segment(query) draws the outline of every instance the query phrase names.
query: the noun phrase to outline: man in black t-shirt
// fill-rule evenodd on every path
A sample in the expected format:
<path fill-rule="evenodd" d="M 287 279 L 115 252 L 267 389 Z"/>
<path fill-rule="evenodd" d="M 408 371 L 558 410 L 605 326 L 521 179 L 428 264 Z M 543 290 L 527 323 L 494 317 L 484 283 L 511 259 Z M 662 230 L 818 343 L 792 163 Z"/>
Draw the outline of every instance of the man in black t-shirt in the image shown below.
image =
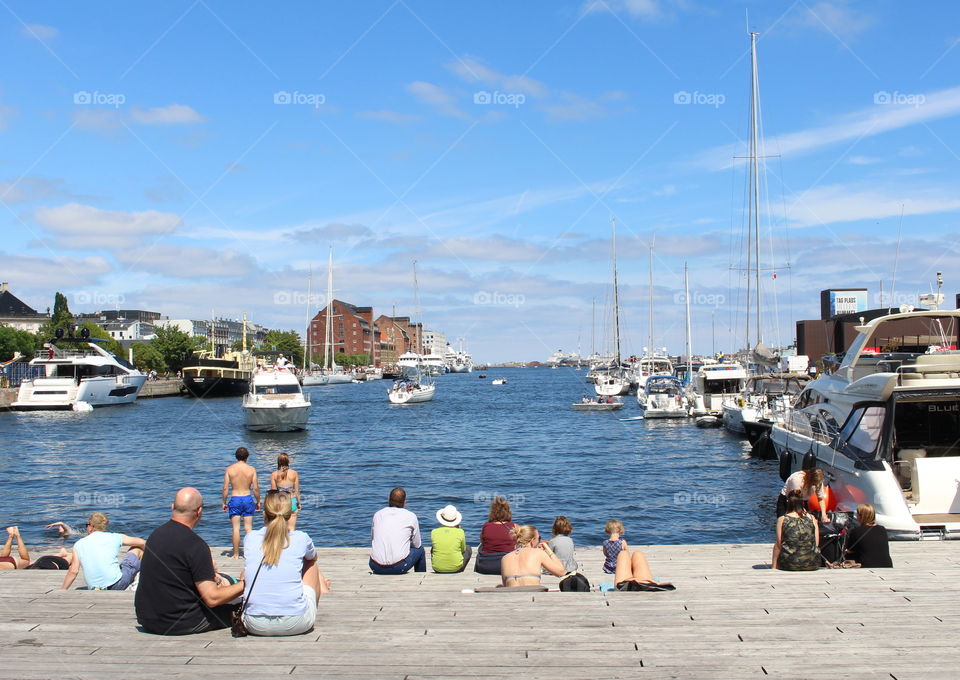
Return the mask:
<path fill-rule="evenodd" d="M 163 635 L 176 635 L 196 633 L 229 627 L 234 606 L 228 603 L 242 595 L 244 588 L 243 580 L 231 586 L 216 574 L 209 547 L 193 530 L 202 517 L 203 500 L 199 490 L 185 487 L 176 493 L 171 520 L 157 528 L 147 540 L 142 560 L 139 584 L 134 598 L 138 622 L 148 632 Z"/>

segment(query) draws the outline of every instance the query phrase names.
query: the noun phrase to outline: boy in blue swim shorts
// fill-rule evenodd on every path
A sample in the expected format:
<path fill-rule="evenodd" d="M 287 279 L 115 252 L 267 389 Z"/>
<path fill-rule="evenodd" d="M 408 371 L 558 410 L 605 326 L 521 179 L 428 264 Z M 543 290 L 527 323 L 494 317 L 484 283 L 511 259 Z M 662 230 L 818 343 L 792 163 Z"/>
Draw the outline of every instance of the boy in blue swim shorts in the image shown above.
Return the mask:
<path fill-rule="evenodd" d="M 253 516 L 260 508 L 260 494 L 256 470 L 246 462 L 250 452 L 244 447 L 240 447 L 235 452 L 236 462 L 225 469 L 222 493 L 222 511 L 228 512 L 232 527 L 232 559 L 239 559 L 240 539 L 240 521 L 243 517 L 245 535 L 253 529 Z"/>

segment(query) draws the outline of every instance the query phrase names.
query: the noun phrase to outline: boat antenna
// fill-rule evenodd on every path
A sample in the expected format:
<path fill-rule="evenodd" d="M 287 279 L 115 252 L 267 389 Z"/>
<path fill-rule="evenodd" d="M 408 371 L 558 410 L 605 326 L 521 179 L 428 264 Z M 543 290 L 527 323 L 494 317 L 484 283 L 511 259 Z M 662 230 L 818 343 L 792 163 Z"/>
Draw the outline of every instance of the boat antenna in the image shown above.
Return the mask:
<path fill-rule="evenodd" d="M 895 302 L 896 298 L 896 281 L 899 258 L 902 234 L 902 229 L 904 210 L 904 204 L 901 203 L 900 219 L 898 229 L 898 235 L 893 272 L 893 277 L 891 289 L 891 302 Z M 891 310 L 888 306 L 888 312 Z"/>

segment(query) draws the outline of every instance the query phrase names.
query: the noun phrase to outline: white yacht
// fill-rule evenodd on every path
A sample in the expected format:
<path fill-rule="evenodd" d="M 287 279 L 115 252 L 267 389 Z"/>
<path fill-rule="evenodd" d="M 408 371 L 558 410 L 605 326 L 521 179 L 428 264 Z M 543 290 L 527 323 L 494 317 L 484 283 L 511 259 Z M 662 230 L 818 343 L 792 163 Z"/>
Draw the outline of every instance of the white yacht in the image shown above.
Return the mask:
<path fill-rule="evenodd" d="M 428 375 L 434 377 L 442 375 L 448 371 L 447 366 L 442 355 L 431 353 L 421 356 L 420 363 L 420 369 Z"/>
<path fill-rule="evenodd" d="M 446 352 L 443 358 L 448 371 L 451 373 L 471 373 L 473 367 L 472 356 L 463 349 L 463 340 L 461 337 L 459 350 L 454 350 L 448 343 Z"/>
<path fill-rule="evenodd" d="M 294 372 L 285 368 L 270 368 L 257 370 L 250 382 L 249 392 L 243 398 L 242 406 L 248 430 L 264 432 L 286 432 L 306 429 L 310 406 L 310 396 L 304 393 Z"/>
<path fill-rule="evenodd" d="M 707 360 L 698 368 L 694 381 L 695 402 L 692 407 L 691 415 L 698 416 L 721 416 L 723 407 L 723 402 L 728 399 L 738 397 L 744 389 L 747 378 L 747 371 L 738 362 L 719 362 L 712 360 Z"/>
<path fill-rule="evenodd" d="M 762 374 L 751 376 L 748 380 L 744 390 L 739 396 L 725 399 L 722 406 L 722 418 L 724 426 L 731 433 L 746 436 L 753 445 L 775 423 L 783 423 L 794 398 L 802 391 L 801 381 L 805 381 L 806 377 L 793 374 Z"/>
<path fill-rule="evenodd" d="M 632 371 L 634 383 L 638 392 L 643 389 L 648 378 L 652 376 L 673 375 L 674 369 L 671 359 L 667 356 L 661 355 L 644 354 L 643 356 L 632 362 L 633 369 Z"/>
<path fill-rule="evenodd" d="M 645 388 L 637 392 L 637 401 L 642 414 L 645 419 L 669 418 L 685 418 L 689 416 L 689 408 L 683 387 L 678 378 L 668 374 L 648 376 L 645 381 Z"/>
<path fill-rule="evenodd" d="M 59 338 L 42 349 L 30 362 L 30 366 L 41 367 L 45 370 L 45 376 L 21 382 L 16 401 L 11 404 L 12 410 L 63 410 L 88 411 L 95 407 L 133 403 L 148 377 L 124 360 L 108 352 L 97 344 L 97 339 L 83 337 L 79 340 Z"/>
<path fill-rule="evenodd" d="M 859 332 L 836 371 L 810 382 L 798 398 L 785 425 L 774 425 L 769 435 L 780 461 L 781 476 L 810 465 L 822 468 L 839 509 L 852 511 L 862 502 L 873 504 L 878 521 L 893 539 L 960 538 L 960 351 L 960 311 L 906 311 L 877 318 L 856 328 Z"/>

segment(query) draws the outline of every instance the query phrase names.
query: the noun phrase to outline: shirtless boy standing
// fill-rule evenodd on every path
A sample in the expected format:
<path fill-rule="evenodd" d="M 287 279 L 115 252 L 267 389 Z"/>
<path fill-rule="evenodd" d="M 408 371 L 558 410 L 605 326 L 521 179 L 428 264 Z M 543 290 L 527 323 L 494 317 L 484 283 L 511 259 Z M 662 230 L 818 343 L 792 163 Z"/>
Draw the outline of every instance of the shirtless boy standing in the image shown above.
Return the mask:
<path fill-rule="evenodd" d="M 260 492 L 255 468 L 246 463 L 249 453 L 245 447 L 239 447 L 235 453 L 237 462 L 227 467 L 225 471 L 222 492 L 222 511 L 229 512 L 232 528 L 232 544 L 233 550 L 232 559 L 239 559 L 240 537 L 240 518 L 244 518 L 244 533 L 249 533 L 253 527 L 253 516 L 260 508 Z M 232 488 L 232 495 L 228 497 L 228 493 Z"/>

